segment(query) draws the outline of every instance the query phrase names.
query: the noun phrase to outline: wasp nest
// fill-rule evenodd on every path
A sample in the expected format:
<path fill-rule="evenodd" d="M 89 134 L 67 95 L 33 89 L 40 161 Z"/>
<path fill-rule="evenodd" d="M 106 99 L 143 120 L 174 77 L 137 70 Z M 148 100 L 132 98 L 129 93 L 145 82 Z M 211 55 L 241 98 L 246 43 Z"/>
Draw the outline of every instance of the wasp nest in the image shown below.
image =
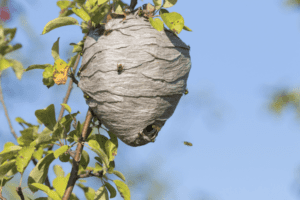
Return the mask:
<path fill-rule="evenodd" d="M 85 42 L 82 60 L 82 71 L 80 75 L 79 87 L 90 97 L 86 100 L 88 105 L 106 127 L 125 143 L 131 146 L 140 146 L 154 141 L 167 119 L 171 117 L 181 97 L 185 92 L 187 79 L 191 68 L 191 63 L 189 53 L 190 47 L 188 46 L 172 32 L 166 29 L 160 32 L 153 28 L 148 20 L 133 13 L 126 16 L 125 21 L 121 18 L 114 18 L 110 20 L 103 26 L 90 30 Z"/>

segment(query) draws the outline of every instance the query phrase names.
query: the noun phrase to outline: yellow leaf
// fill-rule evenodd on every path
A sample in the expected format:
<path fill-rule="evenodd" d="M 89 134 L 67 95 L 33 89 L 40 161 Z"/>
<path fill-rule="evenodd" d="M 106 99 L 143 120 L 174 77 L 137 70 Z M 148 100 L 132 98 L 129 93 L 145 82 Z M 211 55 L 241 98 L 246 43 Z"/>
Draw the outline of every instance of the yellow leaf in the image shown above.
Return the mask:
<path fill-rule="evenodd" d="M 69 67 L 65 61 L 61 59 L 57 59 L 59 60 L 56 60 L 54 64 L 53 78 L 54 82 L 58 85 L 67 83 L 66 82 L 68 77 L 67 75 Z"/>

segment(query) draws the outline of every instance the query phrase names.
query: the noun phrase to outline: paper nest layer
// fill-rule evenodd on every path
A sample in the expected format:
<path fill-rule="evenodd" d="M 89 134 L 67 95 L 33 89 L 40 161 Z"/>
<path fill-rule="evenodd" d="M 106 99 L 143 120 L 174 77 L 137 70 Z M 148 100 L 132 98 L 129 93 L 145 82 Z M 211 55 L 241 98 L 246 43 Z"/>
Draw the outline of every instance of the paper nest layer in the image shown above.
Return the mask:
<path fill-rule="evenodd" d="M 79 87 L 87 94 L 91 97 L 86 101 L 88 105 L 106 127 L 125 143 L 131 146 L 141 146 L 155 140 L 160 129 L 165 123 L 167 119 L 171 117 L 183 93 L 185 92 L 187 79 L 191 68 L 191 63 L 189 53 L 190 48 L 185 44 L 174 34 L 166 29 L 160 32 L 153 28 L 150 23 L 144 18 L 132 14 L 127 16 L 126 20 L 118 19 L 111 19 L 105 26 L 105 30 L 111 29 L 113 31 L 107 36 L 101 34 L 101 27 L 90 31 L 84 44 L 84 51 L 82 61 L 84 68 L 80 76 Z M 117 69 L 117 64 L 122 64 L 123 70 L 119 73 Z"/>

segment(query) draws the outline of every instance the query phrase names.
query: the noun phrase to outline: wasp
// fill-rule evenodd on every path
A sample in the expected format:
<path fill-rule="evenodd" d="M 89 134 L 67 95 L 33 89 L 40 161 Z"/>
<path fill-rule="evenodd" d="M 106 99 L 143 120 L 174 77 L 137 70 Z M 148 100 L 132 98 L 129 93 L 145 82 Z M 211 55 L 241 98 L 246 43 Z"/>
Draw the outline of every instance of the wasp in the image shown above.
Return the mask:
<path fill-rule="evenodd" d="M 117 64 L 117 70 L 119 74 L 123 71 L 124 66 L 121 64 Z"/>
<path fill-rule="evenodd" d="M 84 93 L 84 98 L 87 99 L 92 98 L 90 96 Z"/>
<path fill-rule="evenodd" d="M 187 146 L 193 146 L 193 144 L 189 142 L 184 141 L 184 144 Z"/>
<path fill-rule="evenodd" d="M 187 89 L 186 89 L 184 93 L 186 95 L 189 93 Z"/>

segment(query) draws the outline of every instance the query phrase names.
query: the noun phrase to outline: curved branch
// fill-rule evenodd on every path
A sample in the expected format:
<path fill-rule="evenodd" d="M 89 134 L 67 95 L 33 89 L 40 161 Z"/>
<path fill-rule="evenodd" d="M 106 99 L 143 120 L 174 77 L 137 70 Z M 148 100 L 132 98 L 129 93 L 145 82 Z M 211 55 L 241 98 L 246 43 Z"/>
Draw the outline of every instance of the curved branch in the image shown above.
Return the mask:
<path fill-rule="evenodd" d="M 5 104 L 2 91 L 1 82 L 1 78 L 0 81 L 0 99 L 1 103 L 2 103 L 6 118 L 7 118 L 8 122 L 11 132 L 15 138 L 16 140 L 18 137 L 15 132 L 12 126 L 11 122 L 9 118 L 8 112 L 6 107 Z M 0 73 L 0 79 L 1 77 L 1 71 Z"/>

